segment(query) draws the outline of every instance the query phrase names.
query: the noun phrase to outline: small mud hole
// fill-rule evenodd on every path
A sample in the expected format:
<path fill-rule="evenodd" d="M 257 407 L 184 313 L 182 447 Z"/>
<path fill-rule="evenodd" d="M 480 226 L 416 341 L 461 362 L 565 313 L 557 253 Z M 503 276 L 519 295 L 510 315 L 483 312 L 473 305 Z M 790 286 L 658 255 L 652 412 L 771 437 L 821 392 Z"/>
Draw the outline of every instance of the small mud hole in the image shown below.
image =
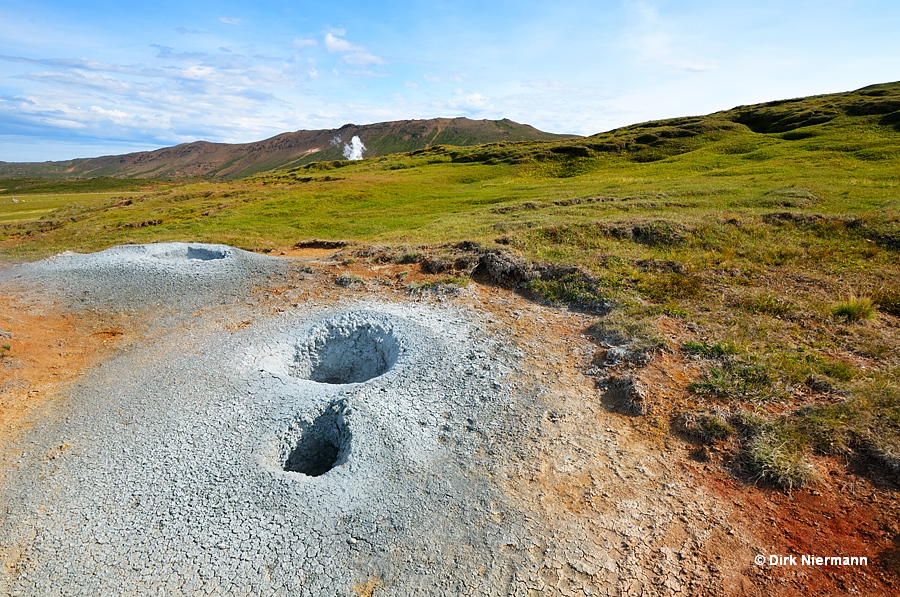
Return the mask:
<path fill-rule="evenodd" d="M 227 249 L 223 247 L 196 245 L 186 245 L 179 243 L 169 243 L 161 245 L 162 249 L 152 248 L 150 254 L 156 259 L 177 261 L 182 260 L 209 261 L 225 259 L 229 253 Z"/>
<path fill-rule="evenodd" d="M 360 383 L 384 374 L 394 366 L 400 353 L 400 343 L 389 323 L 376 316 L 350 313 L 329 320 L 313 329 L 305 343 L 298 344 L 292 372 L 295 376 L 321 383 L 334 384 Z"/>
<path fill-rule="evenodd" d="M 289 451 L 284 462 L 283 469 L 288 472 L 298 473 L 312 477 L 320 476 L 345 462 L 349 454 L 351 434 L 344 419 L 345 404 L 336 403 L 310 422 L 302 421 L 290 432 L 287 444 Z"/>
<path fill-rule="evenodd" d="M 212 260 L 224 259 L 226 256 L 226 251 L 218 249 L 211 249 L 203 247 L 192 247 L 187 248 L 187 258 L 190 259 L 207 261 Z"/>

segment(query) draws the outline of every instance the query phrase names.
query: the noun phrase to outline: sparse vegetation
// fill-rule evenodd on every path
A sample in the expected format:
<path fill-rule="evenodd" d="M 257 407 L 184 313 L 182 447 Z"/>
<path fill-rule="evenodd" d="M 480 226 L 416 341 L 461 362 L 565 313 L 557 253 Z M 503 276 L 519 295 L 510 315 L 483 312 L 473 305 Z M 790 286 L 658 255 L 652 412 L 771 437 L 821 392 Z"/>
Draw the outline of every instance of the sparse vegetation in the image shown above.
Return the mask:
<path fill-rule="evenodd" d="M 335 279 L 335 283 L 339 286 L 349 289 L 357 289 L 365 287 L 365 281 L 361 276 L 350 273 L 343 273 Z"/>
<path fill-rule="evenodd" d="M 743 400 L 761 401 L 787 398 L 784 388 L 779 386 L 777 378 L 773 375 L 771 370 L 764 365 L 749 362 L 735 357 L 724 361 L 723 365 L 711 367 L 704 380 L 691 384 L 690 389 L 695 392 L 721 398 L 737 398 Z"/>
<path fill-rule="evenodd" d="M 686 352 L 693 354 L 697 354 L 709 358 L 720 358 L 731 355 L 737 354 L 737 349 L 728 343 L 718 342 L 711 344 L 704 342 L 688 341 L 682 345 L 682 349 Z"/>
<path fill-rule="evenodd" d="M 626 346 L 632 351 L 638 354 L 645 354 L 659 349 L 665 346 L 665 341 L 656 330 L 654 324 L 656 317 L 649 311 L 636 304 L 623 304 L 614 308 L 601 318 L 596 321 L 590 328 L 591 334 L 600 342 L 618 346 Z"/>
<path fill-rule="evenodd" d="M 735 429 L 725 420 L 727 419 L 718 413 L 702 412 L 698 413 L 692 412 L 687 412 L 682 414 L 681 421 L 681 430 L 691 436 L 696 437 L 707 443 L 711 443 L 719 440 L 723 440 L 728 438 L 735 434 Z"/>
<path fill-rule="evenodd" d="M 746 462 L 750 472 L 755 478 L 771 482 L 780 487 L 789 490 L 806 485 L 817 478 L 816 470 L 806 460 L 807 448 L 804 438 L 789 428 L 774 424 L 764 428 L 750 438 L 745 449 Z"/>
<path fill-rule="evenodd" d="M 895 316 L 900 317 L 900 287 L 896 287 L 889 289 L 883 289 L 876 292 L 873 297 L 873 302 L 884 312 Z"/>
<path fill-rule="evenodd" d="M 601 305 L 604 301 L 602 296 L 598 295 L 593 284 L 582 275 L 575 272 L 561 277 L 545 279 L 537 278 L 530 281 L 526 284 L 526 289 L 534 295 L 552 303 L 562 304 Z"/>
<path fill-rule="evenodd" d="M 447 276 L 434 281 L 411 282 L 406 285 L 406 289 L 413 294 L 422 294 L 426 292 L 443 292 L 445 291 L 454 292 L 469 285 L 470 279 L 463 277 L 457 277 Z"/>

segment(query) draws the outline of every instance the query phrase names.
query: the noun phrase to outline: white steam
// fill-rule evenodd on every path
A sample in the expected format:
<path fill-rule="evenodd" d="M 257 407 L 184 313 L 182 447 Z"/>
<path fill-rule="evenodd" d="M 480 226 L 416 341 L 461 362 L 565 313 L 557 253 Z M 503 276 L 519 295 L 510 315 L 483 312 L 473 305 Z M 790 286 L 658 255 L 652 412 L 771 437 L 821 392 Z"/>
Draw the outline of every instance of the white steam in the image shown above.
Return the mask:
<path fill-rule="evenodd" d="M 363 159 L 363 153 L 366 149 L 366 148 L 358 136 L 353 136 L 349 144 L 344 144 L 343 155 L 350 160 L 359 160 Z"/>

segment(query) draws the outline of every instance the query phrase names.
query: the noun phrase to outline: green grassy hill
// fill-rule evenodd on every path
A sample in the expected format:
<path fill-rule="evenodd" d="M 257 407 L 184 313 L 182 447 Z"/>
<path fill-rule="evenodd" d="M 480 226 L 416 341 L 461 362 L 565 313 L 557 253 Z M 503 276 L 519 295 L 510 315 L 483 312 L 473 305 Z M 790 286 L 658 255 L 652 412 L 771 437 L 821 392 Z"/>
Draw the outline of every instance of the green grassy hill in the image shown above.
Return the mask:
<path fill-rule="evenodd" d="M 514 259 L 542 264 L 533 280 L 519 280 L 518 289 L 537 299 L 573 305 L 607 305 L 593 332 L 600 339 L 650 353 L 664 346 L 685 358 L 701 358 L 705 373 L 682 403 L 660 411 L 687 433 L 713 443 L 732 442 L 739 463 L 755 476 L 787 487 L 809 481 L 808 453 L 866 457 L 893 476 L 900 473 L 900 154 L 900 82 L 849 92 L 739 107 L 714 114 L 638 124 L 585 138 L 550 141 L 503 141 L 471 147 L 442 144 L 441 132 L 429 137 L 430 147 L 358 161 L 322 160 L 228 182 L 149 183 L 143 188 L 74 187 L 37 188 L 12 203 L 18 181 L 4 181 L 0 195 L 0 257 L 32 260 L 60 250 L 92 251 L 123 243 L 174 240 L 222 242 L 257 251 L 285 247 L 309 238 L 345 239 L 388 247 L 378 254 L 452 256 L 461 241 L 478 241 L 484 250 L 504 250 Z M 660 320 L 674 321 L 693 336 L 690 343 L 673 347 L 659 333 Z M 385 134 L 384 147 L 401 148 L 401 142 Z"/>

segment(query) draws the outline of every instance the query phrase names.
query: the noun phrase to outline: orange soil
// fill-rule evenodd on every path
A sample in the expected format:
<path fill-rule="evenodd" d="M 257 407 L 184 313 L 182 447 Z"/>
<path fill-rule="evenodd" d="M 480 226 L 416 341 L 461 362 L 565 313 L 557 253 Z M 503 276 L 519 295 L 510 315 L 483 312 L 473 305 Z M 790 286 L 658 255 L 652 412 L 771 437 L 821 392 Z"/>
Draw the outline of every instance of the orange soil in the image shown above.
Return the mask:
<path fill-rule="evenodd" d="M 55 306 L 29 304 L 14 296 L 0 296 L 0 330 L 11 333 L 11 337 L 0 338 L 0 344 L 10 346 L 8 353 L 0 361 L 0 454 L 9 450 L 12 444 L 23 432 L 46 416 L 51 416 L 63 398 L 58 386 L 72 380 L 108 353 L 127 332 L 122 326 L 94 318 L 78 317 L 60 313 Z"/>

